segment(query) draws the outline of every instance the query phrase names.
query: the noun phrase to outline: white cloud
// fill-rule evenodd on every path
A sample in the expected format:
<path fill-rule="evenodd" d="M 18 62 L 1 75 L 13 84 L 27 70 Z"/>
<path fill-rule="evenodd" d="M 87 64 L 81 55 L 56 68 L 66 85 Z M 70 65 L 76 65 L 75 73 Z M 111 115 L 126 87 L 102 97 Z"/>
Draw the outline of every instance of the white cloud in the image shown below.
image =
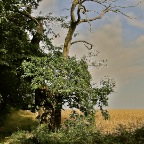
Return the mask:
<path fill-rule="evenodd" d="M 117 88 L 115 89 L 116 93 L 113 93 L 112 98 L 111 96 L 109 102 L 111 108 L 125 108 L 123 107 L 130 108 L 142 107 L 144 106 L 140 103 L 143 98 L 141 98 L 143 95 L 143 82 L 142 78 L 144 77 L 144 50 L 143 46 L 144 42 L 144 36 L 140 36 L 136 39 L 133 41 L 129 41 L 129 46 L 124 45 L 123 33 L 123 29 L 120 23 L 119 19 L 114 19 L 111 23 L 106 25 L 93 33 L 89 40 L 95 44 L 100 52 L 100 57 L 105 59 L 106 57 L 108 60 L 108 67 L 106 67 L 101 70 L 94 70 L 93 68 L 92 73 L 93 77 L 96 81 L 97 82 L 103 76 L 107 75 L 116 80 L 116 82 Z M 136 97 L 137 101 L 137 105 L 134 100 Z M 125 101 L 126 98 L 129 101 Z"/>
<path fill-rule="evenodd" d="M 144 61 L 144 56 L 143 58 L 144 52 L 143 46 L 144 40 L 144 36 L 138 37 L 135 41 L 131 42 L 131 41 L 128 43 L 132 43 L 128 46 L 130 47 L 125 46 L 123 36 L 123 31 L 119 18 L 115 18 L 110 24 L 107 24 L 102 27 L 94 32 L 90 34 L 85 34 L 80 38 L 86 40 L 92 43 L 96 46 L 95 49 L 97 49 L 100 53 L 97 59 L 107 59 L 108 61 L 108 67 L 106 67 L 101 70 L 92 70 L 92 74 L 94 78 L 96 80 L 102 77 L 103 76 L 107 75 L 113 78 L 121 85 L 128 82 L 135 77 L 139 76 L 143 76 L 144 66 L 142 66 L 142 61 Z M 86 49 L 83 45 L 78 45 L 71 49 L 71 53 L 78 55 L 81 55 L 88 51 Z M 84 36 L 87 35 L 86 37 Z"/>

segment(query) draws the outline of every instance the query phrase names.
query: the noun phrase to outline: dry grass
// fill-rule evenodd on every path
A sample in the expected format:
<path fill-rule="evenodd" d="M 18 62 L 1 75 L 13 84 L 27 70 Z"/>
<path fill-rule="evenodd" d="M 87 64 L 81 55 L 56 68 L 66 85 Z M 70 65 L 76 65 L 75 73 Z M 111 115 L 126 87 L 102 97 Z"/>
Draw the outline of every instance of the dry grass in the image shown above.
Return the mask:
<path fill-rule="evenodd" d="M 110 115 L 110 119 L 105 121 L 102 117 L 99 111 L 96 115 L 96 125 L 102 132 L 107 133 L 111 133 L 115 132 L 119 125 L 123 125 L 127 130 L 132 131 L 136 129 L 137 128 L 141 127 L 144 123 L 144 110 L 109 110 Z"/>
<path fill-rule="evenodd" d="M 109 120 L 104 120 L 104 119 L 101 114 L 99 110 L 96 114 L 96 125 L 98 129 L 104 133 L 112 133 L 116 132 L 119 125 L 121 125 L 123 126 L 128 130 L 132 131 L 139 127 L 141 127 L 144 123 L 144 110 L 109 110 L 110 118 Z M 71 111 L 72 110 L 65 110 L 67 111 L 62 111 L 62 122 L 63 122 L 68 118 Z"/>

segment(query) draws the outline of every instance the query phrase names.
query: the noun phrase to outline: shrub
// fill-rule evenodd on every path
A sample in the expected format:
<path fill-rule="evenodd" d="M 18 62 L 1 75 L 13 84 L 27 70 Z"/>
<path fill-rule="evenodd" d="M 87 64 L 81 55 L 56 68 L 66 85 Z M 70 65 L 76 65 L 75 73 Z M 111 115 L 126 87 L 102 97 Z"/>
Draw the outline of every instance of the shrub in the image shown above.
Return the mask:
<path fill-rule="evenodd" d="M 143 144 L 144 142 L 144 126 L 142 126 L 142 127 L 137 129 L 134 131 L 134 135 L 135 141 L 137 141 L 138 144 Z"/>
<path fill-rule="evenodd" d="M 21 130 L 19 131 L 18 131 L 12 134 L 13 135 L 9 138 L 11 139 L 8 139 L 8 143 L 11 144 L 32 144 L 31 138 L 32 136 L 32 134 L 27 131 L 23 131 Z"/>
<path fill-rule="evenodd" d="M 68 120 L 62 125 L 61 129 L 57 130 L 54 132 L 49 131 L 48 126 L 45 124 L 41 124 L 30 133 L 27 131 L 19 131 L 15 133 L 11 136 L 11 143 L 13 139 L 13 143 L 20 143 L 25 144 L 29 143 L 42 144 L 48 144 L 46 143 L 55 144 L 73 144 L 77 143 L 82 144 L 86 143 L 93 144 L 93 142 L 99 141 L 101 140 L 101 136 L 100 132 L 96 131 L 96 129 L 94 123 L 89 124 L 91 123 L 88 122 L 92 119 L 89 117 L 79 116 L 75 116 L 73 117 L 72 117 Z"/>

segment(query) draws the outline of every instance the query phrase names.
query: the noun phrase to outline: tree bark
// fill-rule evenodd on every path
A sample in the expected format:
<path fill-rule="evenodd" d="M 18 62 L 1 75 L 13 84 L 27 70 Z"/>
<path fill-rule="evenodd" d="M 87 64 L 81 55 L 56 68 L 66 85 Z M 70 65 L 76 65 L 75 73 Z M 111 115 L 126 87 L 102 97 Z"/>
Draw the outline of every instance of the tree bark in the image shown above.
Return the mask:
<path fill-rule="evenodd" d="M 67 59 L 68 57 L 69 51 L 71 44 L 72 38 L 78 24 L 80 20 L 80 18 L 79 11 L 80 13 L 79 8 L 77 12 L 78 14 L 78 19 L 76 20 L 75 16 L 75 12 L 74 14 L 77 4 L 78 6 L 79 0 L 73 0 L 73 2 L 71 8 L 70 14 L 71 18 L 71 24 L 70 24 L 68 32 L 65 39 L 63 53 L 64 58 Z"/>
<path fill-rule="evenodd" d="M 59 129 L 61 125 L 61 116 L 62 102 L 62 96 L 58 94 L 58 95 L 56 99 L 56 103 L 55 116 L 55 129 Z"/>
<path fill-rule="evenodd" d="M 76 22 L 71 22 L 71 26 L 70 24 L 69 29 L 67 35 L 65 39 L 63 53 L 64 58 L 67 59 L 69 54 L 69 50 L 71 45 L 73 35 L 76 29 L 78 23 Z"/>

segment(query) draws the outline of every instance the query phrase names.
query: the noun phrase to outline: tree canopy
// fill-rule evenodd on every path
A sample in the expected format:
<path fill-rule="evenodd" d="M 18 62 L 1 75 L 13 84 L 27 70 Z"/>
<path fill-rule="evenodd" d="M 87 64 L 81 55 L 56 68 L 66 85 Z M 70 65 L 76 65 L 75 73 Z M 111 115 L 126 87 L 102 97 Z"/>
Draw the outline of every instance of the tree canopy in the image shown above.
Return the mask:
<path fill-rule="evenodd" d="M 1 112 L 5 113 L 5 110 L 10 106 L 21 108 L 29 101 L 28 99 L 31 90 L 30 90 L 28 85 L 30 85 L 23 79 L 21 79 L 21 75 L 24 71 L 20 68 L 23 61 L 29 58 L 29 56 L 36 55 L 40 55 L 42 54 L 38 48 L 32 46 L 30 39 L 27 32 L 31 32 L 35 31 L 36 27 L 34 22 L 26 16 L 25 17 L 25 9 L 27 9 L 29 4 L 31 3 L 33 7 L 33 8 L 37 8 L 38 4 L 38 2 L 34 1 L 10 1 L 12 0 L 6 1 L 4 0 L 0 2 L 0 9 L 1 13 L 0 18 L 0 29 L 1 33 L 0 40 L 0 80 L 1 78 L 0 85 L 0 93 L 1 97 L 0 106 Z"/>

